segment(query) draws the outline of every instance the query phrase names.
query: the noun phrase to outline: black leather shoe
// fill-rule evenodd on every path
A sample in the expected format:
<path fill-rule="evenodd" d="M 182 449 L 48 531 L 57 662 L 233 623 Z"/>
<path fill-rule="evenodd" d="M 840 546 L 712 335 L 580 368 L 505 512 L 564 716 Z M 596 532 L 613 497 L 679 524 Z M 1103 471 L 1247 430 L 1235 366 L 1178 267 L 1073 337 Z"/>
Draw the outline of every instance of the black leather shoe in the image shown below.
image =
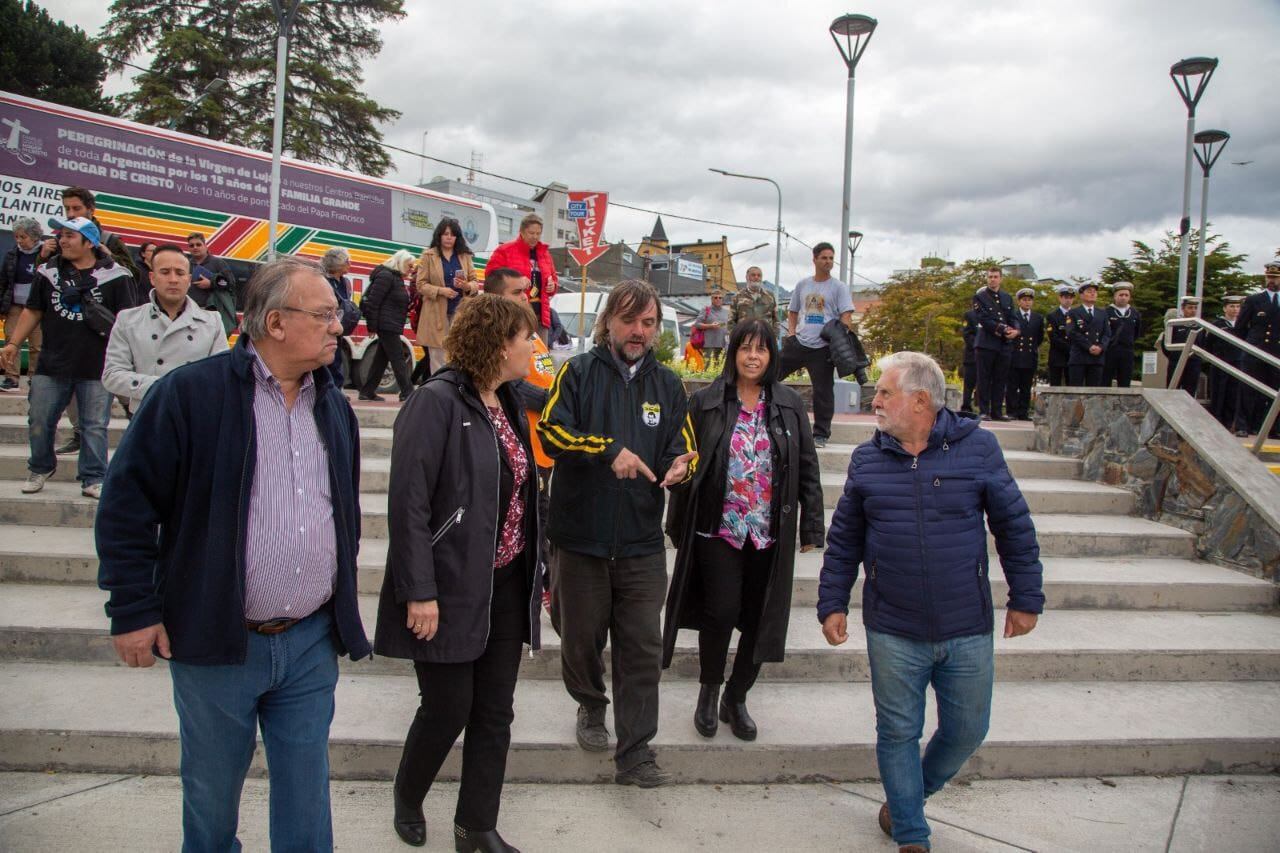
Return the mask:
<path fill-rule="evenodd" d="M 694 727 L 701 736 L 709 738 L 714 737 L 718 729 L 716 710 L 719 697 L 720 685 L 701 684 L 694 716 Z"/>
<path fill-rule="evenodd" d="M 377 394 L 372 394 L 358 393 L 358 401 L 382 402 L 384 398 Z"/>
<path fill-rule="evenodd" d="M 455 824 L 454 828 L 455 842 L 455 852 L 460 853 L 519 853 L 518 849 L 506 843 L 496 830 L 481 832 L 463 829 Z"/>
<path fill-rule="evenodd" d="M 758 732 L 757 726 L 749 714 L 744 701 L 731 701 L 727 696 L 720 702 L 719 716 L 721 721 L 728 723 L 734 736 L 745 741 L 752 741 L 756 739 Z"/>
<path fill-rule="evenodd" d="M 393 789 L 394 816 L 393 823 L 397 835 L 407 844 L 418 847 L 424 846 L 426 841 L 426 830 L 425 819 L 421 806 L 415 808 L 403 802 L 398 789 Z"/>
<path fill-rule="evenodd" d="M 1000 422 L 1007 422 L 1012 421 L 1010 417 L 1002 414 L 994 416 L 993 420 Z"/>

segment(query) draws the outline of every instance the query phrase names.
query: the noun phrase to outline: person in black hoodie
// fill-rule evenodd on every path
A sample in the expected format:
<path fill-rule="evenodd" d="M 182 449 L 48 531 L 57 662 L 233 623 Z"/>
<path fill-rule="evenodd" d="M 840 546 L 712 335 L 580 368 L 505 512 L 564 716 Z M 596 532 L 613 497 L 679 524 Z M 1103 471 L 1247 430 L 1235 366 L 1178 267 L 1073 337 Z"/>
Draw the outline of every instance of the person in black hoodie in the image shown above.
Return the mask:
<path fill-rule="evenodd" d="M 465 301 L 445 340 L 449 363 L 412 394 L 395 421 L 389 493 L 389 547 L 373 648 L 378 655 L 413 659 L 422 701 L 408 733 L 394 788 L 394 828 L 406 843 L 421 847 L 427 838 L 422 803 L 458 736 L 465 730 L 462 773 L 453 831 L 457 851 L 515 851 L 496 831 L 522 645 L 539 648 L 539 615 L 542 582 L 538 551 L 537 482 L 527 423 L 510 383 L 527 375 L 538 323 L 529 307 L 487 293 Z"/>
<path fill-rule="evenodd" d="M 410 359 L 406 357 L 402 340 L 408 314 L 409 294 L 403 278 L 414 262 L 413 255 L 406 250 L 399 250 L 373 271 L 362 299 L 361 308 L 369 331 L 377 336 L 376 347 L 358 396 L 361 401 L 382 401 L 381 397 L 376 393 L 387 365 L 391 365 L 399 390 L 400 401 L 405 401 L 412 389 Z"/>
<path fill-rule="evenodd" d="M 614 713 L 617 734 L 615 782 L 648 788 L 669 782 L 649 744 L 657 733 L 662 642 L 660 620 L 667 584 L 663 529 L 664 488 L 686 481 L 696 471 L 696 443 L 681 380 L 657 361 L 651 349 L 661 327 L 661 307 L 656 290 L 646 282 L 630 279 L 614 286 L 596 323 L 595 348 L 566 362 L 558 372 L 537 428 L 545 450 L 556 463 L 551 486 L 548 532 L 552 547 L 552 622 L 561 636 L 562 676 L 567 690 L 578 703 L 577 740 L 587 751 L 608 751 L 603 650 L 611 636 Z"/>
<path fill-rule="evenodd" d="M 795 391 L 779 382 L 776 337 L 766 320 L 745 320 L 733 327 L 721 376 L 691 397 L 690 412 L 702 462 L 692 482 L 674 489 L 667 519 L 667 533 L 678 548 L 664 625 L 664 668 L 671 664 L 678 628 L 698 628 L 700 691 L 694 715 L 695 729 L 706 738 L 717 732 L 717 701 L 720 721 L 729 723 L 735 737 L 754 741 L 758 729 L 744 702 L 764 662 L 784 660 L 798 530 L 802 554 L 824 544 L 824 524 L 820 467 L 803 401 Z M 720 701 L 731 634 L 735 627 L 741 630 L 731 676 Z"/>

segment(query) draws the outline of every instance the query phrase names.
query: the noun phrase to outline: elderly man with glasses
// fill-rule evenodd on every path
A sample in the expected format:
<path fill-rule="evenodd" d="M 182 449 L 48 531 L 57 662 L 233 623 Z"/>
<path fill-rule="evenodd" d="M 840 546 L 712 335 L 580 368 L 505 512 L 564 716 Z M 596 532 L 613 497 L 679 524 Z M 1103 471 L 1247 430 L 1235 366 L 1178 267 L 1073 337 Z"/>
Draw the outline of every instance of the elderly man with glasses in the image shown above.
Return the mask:
<path fill-rule="evenodd" d="M 184 850 L 239 850 L 236 834 L 240 794 L 260 727 L 271 780 L 270 824 L 273 849 L 331 850 L 328 742 L 340 653 L 359 659 L 371 653 L 357 607 L 356 561 L 359 533 L 359 442 L 356 416 L 326 369 L 336 352 L 340 323 L 335 295 L 317 264 L 285 256 L 261 267 L 247 286 L 243 332 L 232 351 L 178 368 L 157 381 L 145 398 L 109 467 L 96 526 L 100 586 L 111 594 L 106 608 L 117 653 L 129 667 L 153 665 L 157 654 L 169 660 L 180 733 Z"/>

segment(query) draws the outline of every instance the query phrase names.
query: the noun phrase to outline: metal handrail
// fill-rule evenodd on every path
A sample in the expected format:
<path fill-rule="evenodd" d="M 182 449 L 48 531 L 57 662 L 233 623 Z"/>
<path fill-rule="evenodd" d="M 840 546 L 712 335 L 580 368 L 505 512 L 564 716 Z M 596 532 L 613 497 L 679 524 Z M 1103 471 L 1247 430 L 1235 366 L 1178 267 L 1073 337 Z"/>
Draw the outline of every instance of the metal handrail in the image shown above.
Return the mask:
<path fill-rule="evenodd" d="M 1280 358 L 1264 351 L 1233 334 L 1200 317 L 1177 317 L 1167 320 L 1162 336 L 1166 350 L 1179 352 L 1190 349 L 1192 355 L 1198 356 L 1233 378 L 1273 401 L 1251 449 L 1255 456 L 1260 455 L 1271 429 L 1280 415 L 1280 391 L 1265 384 L 1196 343 L 1201 331 L 1206 331 L 1251 356 L 1269 365 L 1274 369 L 1280 369 Z M 1178 388 L 1189 358 L 1180 358 L 1168 386 L 1170 390 Z M 1171 333 L 1174 326 L 1192 326 L 1185 343 L 1172 343 Z"/>

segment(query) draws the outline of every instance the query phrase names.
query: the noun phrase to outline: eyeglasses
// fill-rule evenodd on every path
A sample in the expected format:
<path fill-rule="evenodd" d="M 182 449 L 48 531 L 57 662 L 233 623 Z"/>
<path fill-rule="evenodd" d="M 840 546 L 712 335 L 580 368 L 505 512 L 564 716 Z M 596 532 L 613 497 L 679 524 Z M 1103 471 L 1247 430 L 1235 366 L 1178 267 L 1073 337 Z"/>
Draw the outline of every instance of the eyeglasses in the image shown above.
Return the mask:
<path fill-rule="evenodd" d="M 288 306 L 284 306 L 281 310 L 307 314 L 321 321 L 327 326 L 333 324 L 340 316 L 338 309 L 334 308 L 328 309 L 324 311 L 314 311 L 306 309 Z"/>

